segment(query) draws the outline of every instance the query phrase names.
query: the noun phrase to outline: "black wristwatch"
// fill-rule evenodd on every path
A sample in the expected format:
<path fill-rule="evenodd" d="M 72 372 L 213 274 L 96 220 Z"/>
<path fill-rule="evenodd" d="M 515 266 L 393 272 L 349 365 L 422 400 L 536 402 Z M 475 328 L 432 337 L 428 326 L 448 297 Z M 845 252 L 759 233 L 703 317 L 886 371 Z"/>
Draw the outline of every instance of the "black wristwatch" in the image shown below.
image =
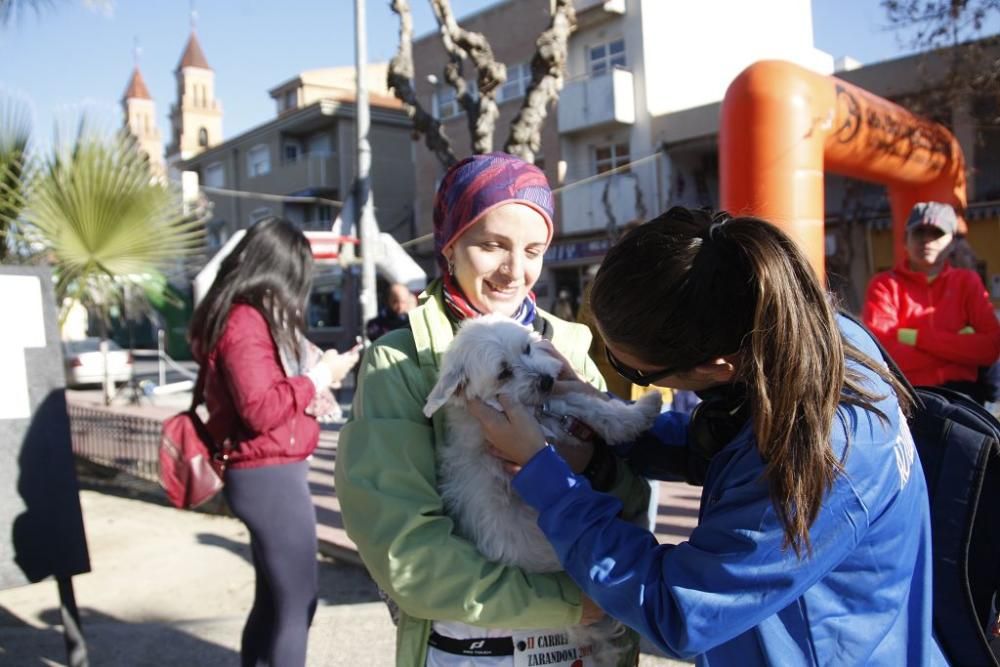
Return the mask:
<path fill-rule="evenodd" d="M 586 477 L 594 490 L 601 492 L 609 492 L 613 486 L 616 477 L 617 463 L 608 445 L 599 439 L 595 444 L 591 460 L 580 474 Z"/>

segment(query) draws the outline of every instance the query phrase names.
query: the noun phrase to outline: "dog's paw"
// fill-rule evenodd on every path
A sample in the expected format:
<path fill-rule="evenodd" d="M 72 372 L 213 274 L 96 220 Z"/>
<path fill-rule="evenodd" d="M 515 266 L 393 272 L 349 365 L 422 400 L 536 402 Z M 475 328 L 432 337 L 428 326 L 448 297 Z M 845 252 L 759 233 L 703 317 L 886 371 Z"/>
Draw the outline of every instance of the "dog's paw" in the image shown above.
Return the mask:
<path fill-rule="evenodd" d="M 657 392 L 652 392 L 642 396 L 636 402 L 629 404 L 618 403 L 615 410 L 614 419 L 607 419 L 601 428 L 595 428 L 608 444 L 614 445 L 631 441 L 652 427 L 660 412 L 663 397 Z"/>
<path fill-rule="evenodd" d="M 652 423 L 660 413 L 662 406 L 662 394 L 658 391 L 652 391 L 645 394 L 638 399 L 635 404 L 642 414 Z"/>

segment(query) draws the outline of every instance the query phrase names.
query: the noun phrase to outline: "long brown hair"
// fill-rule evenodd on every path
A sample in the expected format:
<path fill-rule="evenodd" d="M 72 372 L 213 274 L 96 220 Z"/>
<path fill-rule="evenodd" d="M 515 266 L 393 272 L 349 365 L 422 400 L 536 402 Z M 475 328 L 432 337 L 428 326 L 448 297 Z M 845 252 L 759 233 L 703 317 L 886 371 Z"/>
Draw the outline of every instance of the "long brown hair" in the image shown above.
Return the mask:
<path fill-rule="evenodd" d="M 881 398 L 868 386 L 861 372 L 848 367 L 848 359 L 869 368 L 892 386 L 905 404 L 905 394 L 884 368 L 842 339 L 831 302 L 805 257 L 788 236 L 764 220 L 676 207 L 631 231 L 609 251 L 595 279 L 591 295 L 592 309 L 605 337 L 651 365 L 689 369 L 712 358 L 736 355 L 736 381 L 746 386 L 754 432 L 765 467 L 771 500 L 784 531 L 784 547 L 791 546 L 799 557 L 811 550 L 808 529 L 817 518 L 824 496 L 843 467 L 831 447 L 830 436 L 840 403 L 858 406 L 886 418 L 873 404 Z"/>

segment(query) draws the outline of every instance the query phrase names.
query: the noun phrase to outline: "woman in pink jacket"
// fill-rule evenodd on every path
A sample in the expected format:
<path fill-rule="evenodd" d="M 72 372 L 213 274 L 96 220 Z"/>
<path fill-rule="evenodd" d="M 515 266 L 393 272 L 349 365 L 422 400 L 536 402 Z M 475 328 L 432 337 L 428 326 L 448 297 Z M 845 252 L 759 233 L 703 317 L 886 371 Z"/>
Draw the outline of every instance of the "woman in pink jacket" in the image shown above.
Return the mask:
<path fill-rule="evenodd" d="M 217 443 L 226 442 L 230 452 L 225 478 L 225 496 L 232 510 L 248 527 L 256 579 L 255 599 L 241 638 L 242 665 L 304 666 L 308 631 L 318 596 L 316 517 L 307 482 L 308 460 L 318 443 L 319 426 L 315 417 L 331 406 L 330 386 L 340 381 L 358 360 L 357 348 L 341 355 L 332 350 L 321 354 L 305 340 L 303 319 L 312 280 L 312 258 L 309 244 L 300 230 L 283 219 L 269 218 L 255 224 L 222 263 L 216 280 L 193 316 L 190 334 L 197 360 L 206 366 L 205 397 L 210 416 L 207 426 Z"/>

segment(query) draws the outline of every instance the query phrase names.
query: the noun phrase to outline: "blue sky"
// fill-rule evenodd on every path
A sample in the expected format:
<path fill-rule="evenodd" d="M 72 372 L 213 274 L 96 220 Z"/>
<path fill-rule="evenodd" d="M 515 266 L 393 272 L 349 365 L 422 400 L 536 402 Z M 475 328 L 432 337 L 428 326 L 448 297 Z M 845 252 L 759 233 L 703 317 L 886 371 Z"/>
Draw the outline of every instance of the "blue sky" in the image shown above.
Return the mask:
<path fill-rule="evenodd" d="M 189 34 L 191 1 L 178 0 L 65 0 L 37 15 L 28 13 L 0 30 L 0 92 L 26 97 L 32 105 L 36 137 L 42 145 L 50 143 L 55 123 L 70 128 L 83 110 L 111 128 L 121 123 L 119 101 L 131 72 L 135 39 L 141 47 L 140 68 L 157 106 L 158 121 L 166 144 L 169 139 L 168 109 L 175 97 L 173 73 Z M 203 0 L 196 3 L 198 34 L 207 58 L 216 73 L 216 93 L 224 107 L 224 136 L 230 137 L 272 117 L 275 108 L 266 90 L 305 69 L 353 64 L 353 0 Z M 877 0 L 813 0 L 815 46 L 836 56 L 849 55 L 865 63 L 896 57 L 909 51 L 896 35 L 886 29 L 885 15 Z M 367 1 L 369 59 L 386 61 L 395 51 L 398 25 L 387 0 Z M 426 1 L 412 0 L 417 35 L 433 29 L 433 18 Z M 452 0 L 453 7 L 459 17 L 491 4 L 493 0 Z"/>

